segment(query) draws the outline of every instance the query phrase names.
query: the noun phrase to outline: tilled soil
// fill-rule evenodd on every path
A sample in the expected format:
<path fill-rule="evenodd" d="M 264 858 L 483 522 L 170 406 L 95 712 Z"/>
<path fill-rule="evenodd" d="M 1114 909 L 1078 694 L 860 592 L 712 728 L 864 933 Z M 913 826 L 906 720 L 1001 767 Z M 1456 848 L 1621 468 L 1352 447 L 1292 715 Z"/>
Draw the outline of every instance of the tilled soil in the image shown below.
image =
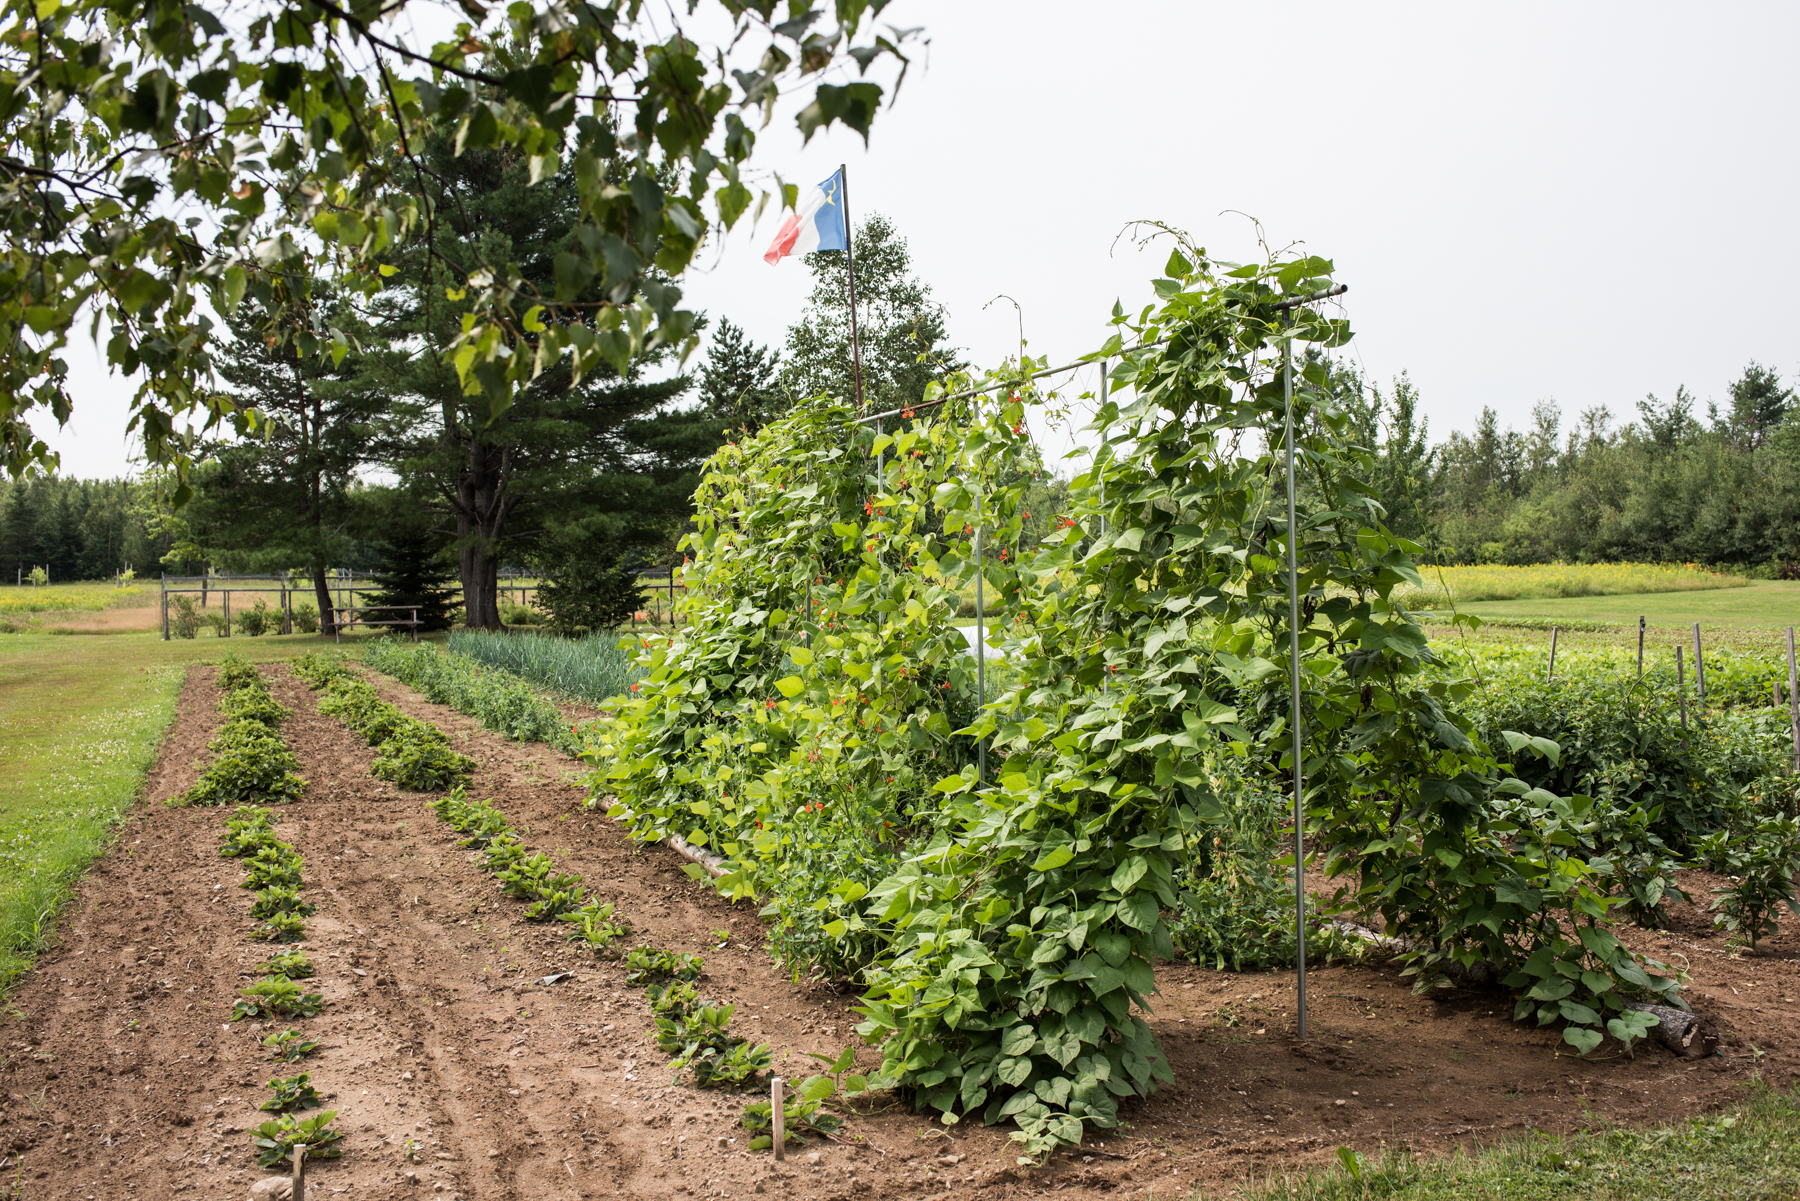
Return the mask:
<path fill-rule="evenodd" d="M 1339 1145 L 1427 1150 L 1528 1127 L 1559 1131 L 1593 1121 L 1660 1122 L 1734 1101 L 1750 1077 L 1793 1082 L 1800 940 L 1786 930 L 1755 956 L 1731 957 L 1699 912 L 1682 908 L 1670 933 L 1632 935 L 1642 950 L 1690 966 L 1693 1002 L 1722 1032 L 1721 1054 L 1698 1062 L 1642 1047 L 1635 1058 L 1588 1062 L 1557 1055 L 1558 1036 L 1512 1025 L 1505 996 L 1480 989 L 1416 998 L 1389 967 L 1330 967 L 1310 973 L 1311 1038 L 1296 1040 L 1291 973 L 1238 975 L 1165 964 L 1153 1026 L 1169 1055 L 1176 1083 L 1124 1111 L 1129 1126 L 1023 1175 L 1003 1130 L 939 1126 L 892 1103 L 850 1121 L 851 1143 L 817 1145 L 776 1166 L 734 1123 L 744 1099 L 675 1085 L 648 1036 L 649 1012 L 618 966 L 568 949 L 559 929 L 530 924 L 429 811 L 430 796 L 400 792 L 368 775 L 374 751 L 315 707 L 317 698 L 279 668 L 268 668 L 274 693 L 295 712 L 284 728 L 309 787 L 280 813 L 279 833 L 306 856 L 309 941 L 325 1012 L 295 1024 L 324 1045 L 302 1068 L 277 1068 L 258 1041 L 288 1023 L 228 1022 L 235 995 L 270 949 L 248 939 L 250 902 L 237 863 L 215 854 L 226 812 L 163 805 L 195 780 L 218 720 L 214 669 L 194 669 L 145 802 L 84 883 L 57 937 L 0 1021 L 5 1047 L 0 1176 L 34 1198 L 245 1197 L 256 1178 L 249 1140 L 268 1077 L 308 1068 L 345 1134 L 343 1157 L 311 1166 L 308 1194 L 419 1198 L 729 1197 L 764 1192 L 824 1200 L 886 1192 L 924 1198 L 1056 1191 L 1176 1193 L 1323 1163 Z M 753 908 L 730 906 L 684 876 L 672 851 L 635 848 L 605 816 L 583 811 L 572 761 L 542 746 L 511 744 L 385 680 L 388 699 L 447 730 L 481 765 L 469 794 L 496 800 L 531 848 L 548 852 L 657 945 L 706 955 L 703 995 L 737 1003 L 736 1031 L 773 1046 L 781 1072 L 798 1077 L 851 1041 L 852 997 L 823 986 L 794 985 L 765 956 Z"/>

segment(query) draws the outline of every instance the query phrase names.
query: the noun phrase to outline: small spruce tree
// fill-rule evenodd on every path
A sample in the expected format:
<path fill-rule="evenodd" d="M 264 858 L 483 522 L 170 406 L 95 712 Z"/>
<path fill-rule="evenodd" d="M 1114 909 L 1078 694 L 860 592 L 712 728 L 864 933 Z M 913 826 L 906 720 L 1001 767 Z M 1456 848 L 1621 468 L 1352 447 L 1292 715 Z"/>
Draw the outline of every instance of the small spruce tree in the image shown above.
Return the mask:
<path fill-rule="evenodd" d="M 372 575 L 378 589 L 367 603 L 378 606 L 416 606 L 422 633 L 449 629 L 457 603 L 456 572 L 445 554 L 442 543 L 425 530 L 404 527 L 389 534 L 380 545 L 381 567 Z M 406 620 L 410 614 L 391 612 L 378 615 L 381 620 Z"/>

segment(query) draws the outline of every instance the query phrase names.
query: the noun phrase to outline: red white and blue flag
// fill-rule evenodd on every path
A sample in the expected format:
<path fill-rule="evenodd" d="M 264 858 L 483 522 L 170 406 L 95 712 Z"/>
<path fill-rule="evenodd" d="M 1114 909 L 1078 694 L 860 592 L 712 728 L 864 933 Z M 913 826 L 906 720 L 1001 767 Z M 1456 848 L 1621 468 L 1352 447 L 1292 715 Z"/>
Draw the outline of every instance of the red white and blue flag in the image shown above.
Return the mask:
<path fill-rule="evenodd" d="M 844 189 L 843 171 L 841 167 L 826 180 L 811 188 L 802 196 L 795 212 L 788 215 L 764 256 L 766 262 L 773 266 L 787 256 L 827 250 L 846 250 L 848 245 L 843 203 Z"/>

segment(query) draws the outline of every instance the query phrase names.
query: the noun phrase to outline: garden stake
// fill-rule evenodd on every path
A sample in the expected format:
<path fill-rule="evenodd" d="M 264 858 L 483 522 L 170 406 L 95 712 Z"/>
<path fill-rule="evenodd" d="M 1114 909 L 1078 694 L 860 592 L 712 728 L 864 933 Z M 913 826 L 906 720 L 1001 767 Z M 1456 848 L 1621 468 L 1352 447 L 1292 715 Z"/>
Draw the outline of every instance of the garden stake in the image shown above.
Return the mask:
<path fill-rule="evenodd" d="M 1292 742 L 1297 974 L 1297 1014 L 1299 1038 L 1307 1038 L 1307 1022 L 1304 859 L 1303 850 L 1303 754 L 1298 621 L 1295 457 L 1290 335 L 1284 342 L 1283 373 L 1285 410 L 1285 440 L 1287 492 L 1288 591 L 1290 624 L 1290 734 Z M 1291 308 L 1283 310 L 1284 328 L 1291 328 Z"/>
<path fill-rule="evenodd" d="M 1639 619 L 1638 636 L 1637 669 L 1637 677 L 1641 682 L 1643 671 L 1643 661 L 1646 619 L 1641 615 Z"/>
<path fill-rule="evenodd" d="M 1547 677 L 1547 683 L 1553 681 L 1555 660 L 1559 633 L 1559 627 L 1553 627 L 1550 647 Z"/>
<path fill-rule="evenodd" d="M 773 1139 L 772 1147 L 775 1161 L 785 1161 L 784 1081 L 780 1076 L 771 1077 L 771 1112 Z"/>
<path fill-rule="evenodd" d="M 1686 735 L 1688 729 L 1687 714 L 1685 703 L 1685 676 L 1683 664 L 1682 649 L 1680 644 L 1676 644 L 1675 653 L 1677 672 L 1677 695 L 1681 724 L 1684 734 L 1683 744 L 1685 749 L 1687 744 Z"/>
<path fill-rule="evenodd" d="M 295 1144 L 292 1151 L 292 1171 L 290 1201 L 304 1201 L 304 1161 L 308 1147 L 304 1144 Z"/>
<path fill-rule="evenodd" d="M 1706 696 L 1700 623 L 1694 622 L 1693 629 L 1697 697 L 1696 714 L 1697 718 L 1703 712 Z"/>
<path fill-rule="evenodd" d="M 1796 670 L 1795 639 L 1794 627 L 1790 626 L 1787 631 L 1788 685 L 1788 697 L 1790 712 L 1790 720 L 1794 750 L 1796 770 L 1800 770 L 1800 674 Z"/>

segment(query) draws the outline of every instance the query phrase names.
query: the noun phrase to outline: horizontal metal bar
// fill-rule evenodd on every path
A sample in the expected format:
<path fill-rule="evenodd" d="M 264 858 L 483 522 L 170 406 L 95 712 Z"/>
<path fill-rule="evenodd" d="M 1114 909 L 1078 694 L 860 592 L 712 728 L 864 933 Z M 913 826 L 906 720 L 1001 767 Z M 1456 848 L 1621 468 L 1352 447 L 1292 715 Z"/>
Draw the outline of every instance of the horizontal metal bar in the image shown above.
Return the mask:
<path fill-rule="evenodd" d="M 1348 284 L 1338 284 L 1330 288 L 1324 289 L 1308 295 L 1280 302 L 1272 306 L 1278 311 L 1287 311 L 1320 300 L 1341 295 L 1348 291 Z"/>

